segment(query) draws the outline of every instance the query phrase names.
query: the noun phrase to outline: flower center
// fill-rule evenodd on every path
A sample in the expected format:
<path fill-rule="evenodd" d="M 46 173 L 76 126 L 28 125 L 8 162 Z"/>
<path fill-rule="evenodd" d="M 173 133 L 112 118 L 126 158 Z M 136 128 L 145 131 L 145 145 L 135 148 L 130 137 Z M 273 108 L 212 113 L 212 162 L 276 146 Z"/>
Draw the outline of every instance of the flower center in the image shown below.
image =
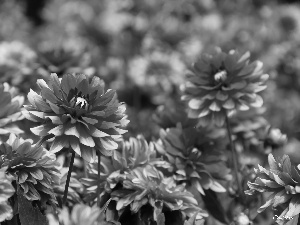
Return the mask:
<path fill-rule="evenodd" d="M 73 107 L 79 107 L 79 108 L 87 110 L 89 105 L 87 100 L 86 100 L 83 95 L 83 97 L 78 96 L 74 96 L 71 100 L 70 102 Z"/>
<path fill-rule="evenodd" d="M 220 83 L 222 82 L 226 82 L 225 81 L 227 78 L 227 72 L 224 70 L 217 72 L 214 76 L 214 80 Z"/>

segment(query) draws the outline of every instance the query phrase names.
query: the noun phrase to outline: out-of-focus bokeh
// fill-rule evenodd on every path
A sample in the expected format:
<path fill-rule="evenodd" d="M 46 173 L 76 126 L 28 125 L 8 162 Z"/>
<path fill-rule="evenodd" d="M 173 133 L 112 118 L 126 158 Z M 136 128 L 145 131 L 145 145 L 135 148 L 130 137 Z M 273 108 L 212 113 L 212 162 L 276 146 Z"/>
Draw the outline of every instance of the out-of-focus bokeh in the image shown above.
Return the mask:
<path fill-rule="evenodd" d="M 0 0 L 0 81 L 16 86 L 25 96 L 30 88 L 35 89 L 36 79 L 42 78 L 46 79 L 52 71 L 60 76 L 65 73 L 81 72 L 91 76 L 95 75 L 104 79 L 108 87 L 118 90 L 119 99 L 128 105 L 127 113 L 130 120 L 128 136 L 141 133 L 148 139 L 158 136 L 158 126 L 152 122 L 153 114 L 160 105 L 172 105 L 180 95 L 180 86 L 184 81 L 186 72 L 201 53 L 214 46 L 220 46 L 226 51 L 236 49 L 241 52 L 250 51 L 252 60 L 260 59 L 264 64 L 265 71 L 271 77 L 264 95 L 266 110 L 263 114 L 273 127 L 278 128 L 289 137 L 289 141 L 284 151 L 289 154 L 294 161 L 300 162 L 299 140 L 300 136 L 300 9 L 298 1 L 225 0 L 64 0 Z"/>

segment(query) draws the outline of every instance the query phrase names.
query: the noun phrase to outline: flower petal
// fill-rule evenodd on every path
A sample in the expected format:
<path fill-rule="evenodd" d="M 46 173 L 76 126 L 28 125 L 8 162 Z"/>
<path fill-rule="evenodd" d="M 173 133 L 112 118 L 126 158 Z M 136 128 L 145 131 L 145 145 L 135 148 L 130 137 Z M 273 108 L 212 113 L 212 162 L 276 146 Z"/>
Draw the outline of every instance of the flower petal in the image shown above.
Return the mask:
<path fill-rule="evenodd" d="M 56 153 L 63 149 L 64 147 L 68 147 L 69 145 L 69 139 L 64 136 L 62 137 L 56 137 L 54 141 L 53 141 L 49 151 L 52 153 Z"/>

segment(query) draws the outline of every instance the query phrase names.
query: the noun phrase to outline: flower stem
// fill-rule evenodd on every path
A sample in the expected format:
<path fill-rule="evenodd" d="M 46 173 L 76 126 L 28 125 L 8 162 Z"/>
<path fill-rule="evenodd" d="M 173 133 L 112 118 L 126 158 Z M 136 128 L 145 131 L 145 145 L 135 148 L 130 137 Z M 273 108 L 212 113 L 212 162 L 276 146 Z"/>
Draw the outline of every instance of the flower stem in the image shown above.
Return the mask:
<path fill-rule="evenodd" d="M 69 165 L 69 169 L 66 182 L 64 193 L 62 204 L 63 206 L 66 205 L 67 197 L 68 193 L 68 189 L 70 181 L 70 179 L 73 167 L 74 160 L 75 156 L 75 152 L 73 150 L 72 153 L 71 160 Z"/>
<path fill-rule="evenodd" d="M 236 179 L 236 180 L 238 187 L 238 191 L 239 197 L 242 197 L 243 195 L 242 189 L 241 182 L 238 175 L 238 160 L 236 151 L 235 146 L 232 139 L 232 133 L 231 128 L 230 126 L 228 117 L 227 112 L 225 114 L 226 124 L 228 136 L 230 142 L 230 146 L 232 154 L 234 168 Z"/>
<path fill-rule="evenodd" d="M 101 157 L 100 153 L 98 153 L 98 180 L 97 184 L 98 182 L 97 189 L 97 204 L 100 208 L 100 173 Z"/>

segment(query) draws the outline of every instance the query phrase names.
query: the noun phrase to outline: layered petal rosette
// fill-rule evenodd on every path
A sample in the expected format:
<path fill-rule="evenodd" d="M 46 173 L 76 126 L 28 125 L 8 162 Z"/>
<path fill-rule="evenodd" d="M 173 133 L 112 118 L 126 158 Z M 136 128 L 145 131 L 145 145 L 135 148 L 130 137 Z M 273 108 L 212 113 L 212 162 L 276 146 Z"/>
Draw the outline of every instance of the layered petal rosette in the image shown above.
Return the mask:
<path fill-rule="evenodd" d="M 19 134 L 23 132 L 22 130 L 17 127 L 17 125 L 13 124 L 15 122 L 23 119 L 24 117 L 21 112 L 21 108 L 24 102 L 24 97 L 22 96 L 17 95 L 17 91 L 15 88 L 11 87 L 6 83 L 2 84 L 0 84 L 0 109 L 1 107 L 0 116 L 0 136 L 4 136 L 3 135 L 8 137 L 10 133 Z M 1 140 L 0 138 L 0 142 L 1 144 Z"/>
<path fill-rule="evenodd" d="M 171 164 L 161 159 L 157 158 L 153 143 L 150 141 L 149 145 L 143 136 L 139 136 L 136 138 L 131 138 L 127 141 L 122 141 L 122 147 L 114 152 L 112 157 L 101 157 L 100 190 L 101 188 L 100 195 L 102 195 L 106 192 L 109 193 L 115 188 L 119 181 L 131 171 L 140 166 L 153 165 L 159 167 L 169 168 Z M 96 200 L 97 196 L 98 174 L 98 167 L 97 163 L 91 163 L 88 168 L 88 178 L 82 178 L 81 181 L 87 188 L 87 192 L 88 194 L 86 200 L 88 201 L 92 201 Z"/>
<path fill-rule="evenodd" d="M 282 209 L 280 215 L 277 215 L 277 222 L 282 225 L 300 213 L 300 167 L 292 164 L 290 160 L 289 156 L 285 155 L 279 160 L 276 161 L 271 153 L 268 158 L 270 169 L 266 169 L 259 165 L 258 164 L 258 169 L 254 169 L 257 175 L 255 182 L 247 182 L 250 189 L 245 192 L 246 194 L 251 195 L 258 193 L 262 193 L 269 192 L 270 194 L 265 203 L 258 210 L 259 214 L 263 211 L 268 207 L 271 206 L 275 209 Z"/>
<path fill-rule="evenodd" d="M 257 109 L 252 107 L 249 111 L 245 112 L 240 112 L 233 116 L 230 122 L 234 135 L 236 136 L 235 139 L 242 140 L 248 140 L 251 144 L 256 145 L 258 144 L 259 140 L 259 135 L 261 130 L 264 131 L 269 124 L 262 114 L 264 113 L 265 109 L 261 108 Z"/>
<path fill-rule="evenodd" d="M 163 155 L 171 165 L 175 180 L 181 183 L 185 183 L 189 186 L 193 186 L 200 194 L 205 195 L 203 188 L 204 189 L 210 189 L 217 192 L 226 192 L 225 188 L 218 182 L 221 180 L 230 178 L 229 174 L 230 170 L 226 167 L 224 160 L 226 160 L 220 151 L 216 150 L 218 143 L 213 141 L 213 135 L 218 133 L 206 131 L 208 133 L 202 133 L 198 130 L 194 128 L 189 128 L 183 129 L 180 125 L 178 127 L 160 131 L 160 138 L 156 143 L 157 151 Z"/>
<path fill-rule="evenodd" d="M 59 176 L 59 172 L 56 167 L 58 165 L 55 155 L 51 153 L 42 147 L 32 145 L 32 140 L 24 140 L 15 136 L 16 135 L 11 134 L 7 142 L 0 145 L 1 167 L 7 167 L 6 173 L 12 175 L 16 184 L 16 186 L 20 193 L 30 201 L 39 200 L 43 204 L 47 203 L 52 204 L 56 204 L 56 198 L 53 189 L 53 185 L 58 182 Z"/>
<path fill-rule="evenodd" d="M 269 75 L 263 73 L 262 66 L 264 65 L 259 61 L 249 63 L 250 52 L 241 55 L 233 49 L 228 54 L 224 52 L 219 48 L 215 48 L 211 53 L 205 53 L 192 67 L 192 71 L 187 76 L 187 81 L 183 89 L 184 94 L 181 98 L 188 103 L 189 109 L 189 117 L 194 118 L 198 118 L 197 126 L 205 126 L 211 123 L 221 126 L 224 124 L 226 115 L 235 110 L 247 110 L 251 107 L 261 107 L 263 103 L 263 98 L 257 94 L 266 88 L 265 82 L 269 77 Z"/>
<path fill-rule="evenodd" d="M 121 215 L 127 206 L 130 206 L 131 212 L 136 213 L 141 210 L 142 206 L 149 205 L 153 208 L 153 217 L 147 219 L 157 221 L 161 217 L 162 217 L 165 211 L 178 211 L 183 214 L 183 218 L 191 217 L 197 212 L 197 219 L 202 219 L 208 215 L 207 212 L 197 206 L 197 201 L 191 193 L 185 190 L 185 187 L 181 185 L 176 186 L 172 178 L 165 178 L 162 173 L 153 166 L 149 165 L 143 167 L 139 167 L 134 170 L 130 171 L 122 181 L 123 189 L 116 190 L 111 193 L 112 199 L 116 201 L 116 208 Z"/>
<path fill-rule="evenodd" d="M 59 152 L 62 148 L 67 147 L 71 148 L 84 159 L 89 162 L 93 162 L 96 154 L 96 150 L 100 151 L 103 155 L 112 155 L 112 150 L 117 149 L 118 145 L 116 141 L 127 131 L 122 129 L 128 122 L 124 113 L 126 109 L 124 104 L 118 102 L 116 92 L 110 89 L 105 92 L 104 89 L 105 83 L 99 78 L 94 76 L 91 81 L 83 74 L 65 74 L 62 79 L 59 79 L 56 74 L 51 74 L 48 84 L 43 80 L 37 80 L 41 91 L 39 94 L 31 90 L 28 95 L 28 99 L 31 105 L 25 106 L 26 110 L 25 116 L 32 121 L 39 122 L 41 125 L 31 129 L 34 134 L 43 137 L 52 134 L 54 137 L 50 150 L 53 153 Z"/>

